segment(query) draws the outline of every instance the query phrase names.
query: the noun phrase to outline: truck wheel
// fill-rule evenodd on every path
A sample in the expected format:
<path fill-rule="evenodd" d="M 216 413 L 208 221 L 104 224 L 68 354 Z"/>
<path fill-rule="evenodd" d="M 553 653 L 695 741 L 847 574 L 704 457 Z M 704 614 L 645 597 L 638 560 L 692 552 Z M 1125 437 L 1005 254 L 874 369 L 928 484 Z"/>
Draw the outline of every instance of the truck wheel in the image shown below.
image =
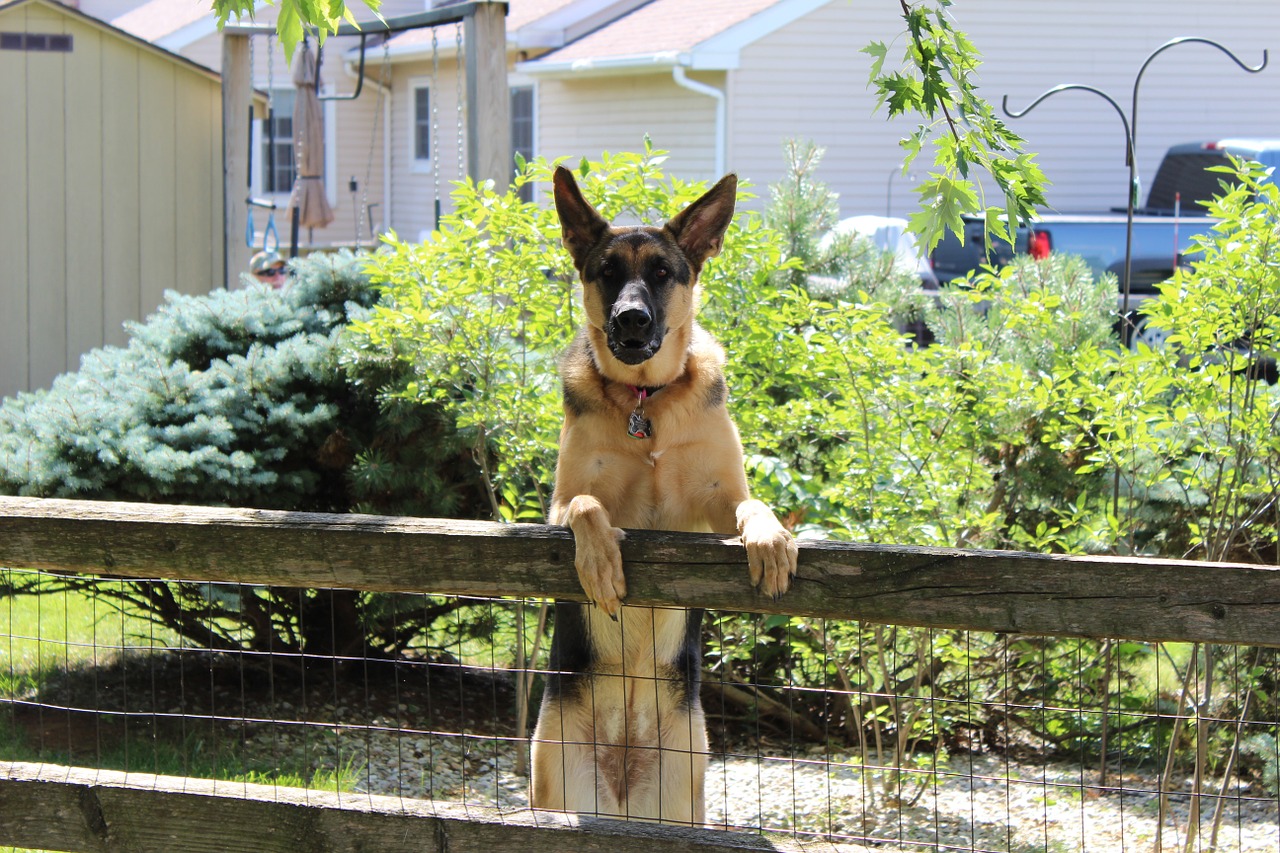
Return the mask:
<path fill-rule="evenodd" d="M 1163 350 L 1167 345 L 1167 339 L 1170 333 L 1166 330 L 1153 327 L 1150 322 L 1150 318 L 1145 316 L 1138 316 L 1135 320 L 1128 342 L 1129 348 L 1136 353 L 1140 344 L 1144 344 L 1153 351 Z"/>

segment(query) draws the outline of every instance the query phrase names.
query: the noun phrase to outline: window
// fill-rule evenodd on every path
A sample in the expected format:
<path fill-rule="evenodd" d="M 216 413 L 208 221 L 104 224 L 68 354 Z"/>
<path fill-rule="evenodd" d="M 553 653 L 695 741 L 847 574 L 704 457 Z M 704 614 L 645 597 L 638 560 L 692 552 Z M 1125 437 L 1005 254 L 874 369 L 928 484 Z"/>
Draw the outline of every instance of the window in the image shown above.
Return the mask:
<path fill-rule="evenodd" d="M 431 160 L 431 138 L 432 122 L 430 98 L 430 90 L 428 86 L 414 86 L 413 91 L 413 155 L 415 162 L 423 164 L 429 167 Z"/>
<path fill-rule="evenodd" d="M 532 86 L 511 87 L 510 109 L 511 122 L 512 157 L 518 154 L 528 160 L 534 158 L 534 90 Z M 520 188 L 519 195 L 525 202 L 532 201 L 532 184 L 525 184 Z"/>
<path fill-rule="evenodd" d="M 295 93 L 293 89 L 280 89 L 271 91 L 272 106 L 271 115 L 262 120 L 262 159 L 261 164 L 262 188 L 265 193 L 291 193 L 295 180 L 295 163 L 293 129 L 292 121 Z"/>
<path fill-rule="evenodd" d="M 1 32 L 0 37 L 0 49 L 7 50 L 21 50 L 37 52 L 71 52 L 73 47 L 73 40 L 70 34 L 50 34 L 15 32 Z"/>

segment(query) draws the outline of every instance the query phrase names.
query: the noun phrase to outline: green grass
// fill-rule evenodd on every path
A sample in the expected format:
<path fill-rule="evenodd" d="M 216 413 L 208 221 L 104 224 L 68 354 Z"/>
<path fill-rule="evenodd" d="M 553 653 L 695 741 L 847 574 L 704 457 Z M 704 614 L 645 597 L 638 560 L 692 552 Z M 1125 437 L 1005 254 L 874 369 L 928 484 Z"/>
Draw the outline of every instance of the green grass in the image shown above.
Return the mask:
<path fill-rule="evenodd" d="M 38 594 L 0 597 L 0 688 L 0 698 L 27 695 L 44 685 L 48 677 L 55 672 L 79 666 L 104 664 L 122 648 L 170 644 L 175 638 L 137 613 L 122 612 L 112 605 L 78 592 L 49 590 Z M 9 570 L 0 570 L 0 586 L 8 579 Z"/>
<path fill-rule="evenodd" d="M 0 700 L 37 697 L 61 672 L 111 664 L 123 651 L 179 645 L 177 638 L 137 613 L 124 612 L 85 593 L 49 589 L 33 595 L 0 596 Z M 99 768 L 301 787 L 331 791 L 351 791 L 360 777 L 360 767 L 348 762 L 335 770 L 279 765 L 281 755 L 257 756 L 240 744 L 234 732 L 212 730 L 208 723 L 136 720 L 130 726 L 99 717 L 95 722 L 97 730 L 91 765 Z M 13 722 L 14 717 L 0 712 L 0 759 L 83 765 L 86 755 L 29 743 Z M 0 590 L 23 574 L 20 570 L 0 569 Z"/>
<path fill-rule="evenodd" d="M 36 696 L 56 675 L 69 669 L 108 665 L 124 650 L 178 645 L 177 638 L 139 614 L 126 612 L 84 593 L 48 590 L 35 595 L 0 596 L 0 700 Z M 218 738 L 214 733 L 169 731 L 103 722 L 92 765 L 100 768 L 307 788 L 332 792 L 353 790 L 362 775 L 362 767 L 352 760 L 333 770 L 276 765 L 279 756 L 253 756 L 229 738 Z M 84 765 L 86 757 L 30 744 L 0 708 L 0 759 Z M 0 569 L 0 589 L 23 573 L 18 570 Z M 0 846 L 0 853 L 57 853 L 52 851 Z"/>

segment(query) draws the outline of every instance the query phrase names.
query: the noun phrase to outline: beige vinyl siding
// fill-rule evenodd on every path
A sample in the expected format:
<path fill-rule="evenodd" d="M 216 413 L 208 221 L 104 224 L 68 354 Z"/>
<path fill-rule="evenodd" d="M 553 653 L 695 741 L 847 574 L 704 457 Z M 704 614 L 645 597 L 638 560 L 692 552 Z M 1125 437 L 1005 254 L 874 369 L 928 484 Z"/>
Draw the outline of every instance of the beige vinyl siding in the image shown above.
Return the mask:
<path fill-rule="evenodd" d="M 65 190 L 65 235 L 72 236 L 72 245 L 63 249 L 66 260 L 66 282 L 64 291 L 74 306 L 74 311 L 61 306 L 66 322 L 65 367 L 73 369 L 81 354 L 108 341 L 104 310 L 105 286 L 77 287 L 77 283 L 87 283 L 102 279 L 102 263 L 105 234 L 101 224 L 104 214 L 101 202 L 90 207 L 90 201 L 107 198 L 100 190 L 104 166 L 102 146 L 97 144 L 80 144 L 75 135 L 82 129 L 101 128 L 104 106 L 98 92 L 88 86 L 67 85 L 64 81 L 66 112 L 63 122 Z M 104 49 L 101 39 L 78 38 L 75 47 L 84 68 L 102 68 Z M 64 65 L 64 73 L 76 73 Z M 113 52 L 107 47 L 105 54 Z"/>
<path fill-rule="evenodd" d="M 6 165 L 0 169 L 0 257 L 4 258 L 4 267 L 0 274 L 0 378 L 0 394 L 8 394 L 28 387 L 29 346 L 27 321 L 29 304 L 27 282 L 30 275 L 28 248 L 28 218 L 27 205 L 31 184 L 26 164 L 28 160 L 28 65 L 26 56 L 16 51 L 0 51 L 0 95 L 0 153 Z M 25 14 L 0 14 L 0 29 L 26 29 Z"/>
<path fill-rule="evenodd" d="M 396 64 L 394 68 L 394 87 L 397 97 L 391 109 L 390 145 L 392 181 L 390 220 L 401 238 L 408 241 L 417 241 L 434 227 L 436 198 L 440 198 L 442 213 L 452 210 L 451 196 L 454 182 L 464 178 L 466 169 L 465 112 L 465 91 L 459 92 L 458 69 L 453 57 L 441 55 L 434 70 L 431 61 Z M 430 88 L 435 127 L 432 137 L 436 149 L 430 170 L 424 170 L 415 163 L 413 144 L 414 87 L 424 83 Z M 464 110 L 459 111 L 460 95 Z"/>
<path fill-rule="evenodd" d="M 897 139 L 903 134 L 872 113 L 875 98 L 866 90 L 867 58 L 857 50 L 872 37 L 886 37 L 902 25 L 895 4 L 835 1 L 742 49 L 740 68 L 729 73 L 729 167 L 757 186 L 757 199 L 746 204 L 757 209 L 768 201 L 767 185 L 779 180 L 783 172 L 783 144 L 788 138 L 810 139 L 827 149 L 819 175 L 840 196 L 843 211 L 881 214 L 885 213 L 885 187 L 898 155 Z"/>
<path fill-rule="evenodd" d="M 299 230 L 300 251 L 351 245 L 357 233 L 357 211 L 363 205 L 374 204 L 374 221 L 360 222 L 361 243 L 369 245 L 373 225 L 385 221 L 384 120 L 393 98 L 385 93 L 379 108 L 380 51 L 369 49 L 365 82 L 358 99 L 329 101 L 324 104 L 326 156 L 325 188 L 336 219 L 325 228 Z M 260 92 L 293 88 L 292 73 L 277 40 L 255 35 L 252 49 L 253 85 Z M 359 38 L 331 38 L 326 41 L 321 71 L 322 95 L 350 96 L 356 89 L 356 79 L 344 69 L 345 52 L 359 44 Z M 255 121 L 255 141 L 252 154 L 256 197 L 273 199 L 279 206 L 274 215 L 282 255 L 291 248 L 291 215 L 287 207 L 289 192 L 268 196 L 263 190 L 263 125 L 265 108 Z M 221 62 L 221 37 L 213 33 L 183 48 L 183 55 L 203 64 L 219 67 Z M 252 252 L 260 248 L 269 218 L 268 210 L 253 210 L 255 234 Z M 354 198 L 348 187 L 351 177 L 358 182 Z M 246 250 L 245 272 L 250 251 Z M 236 144 L 249 145 L 247 139 Z M 375 114 L 382 113 L 375 124 Z"/>
<path fill-rule="evenodd" d="M 395 100 L 390 94 L 384 92 L 379 106 L 379 65 L 370 65 L 366 70 L 366 80 L 361 95 L 355 100 L 332 101 L 325 106 L 326 144 L 335 146 L 335 150 L 327 152 L 326 170 L 333 164 L 334 174 L 326 176 L 326 186 L 330 188 L 329 199 L 336 219 L 326 228 L 314 230 L 315 244 L 344 243 L 355 239 L 358 223 L 360 241 L 368 246 L 374 225 L 386 222 L 387 210 L 384 195 L 385 179 L 384 170 L 388 114 Z M 323 80 L 327 94 L 352 94 L 356 82 L 347 77 L 337 62 L 330 63 L 327 57 Z M 361 206 L 376 205 L 371 218 L 358 219 Z M 349 180 L 354 177 L 358 185 L 354 197 L 349 188 Z"/>
<path fill-rule="evenodd" d="M 183 56 L 220 73 L 222 61 L 222 42 L 220 33 L 213 33 L 184 47 L 179 51 Z M 259 86 L 259 80 L 266 78 L 268 65 L 266 57 L 265 38 L 259 38 L 255 44 L 254 61 L 254 85 Z M 281 85 L 291 85 L 287 67 L 283 63 L 283 51 L 277 46 L 275 73 Z M 270 23 L 264 19 L 260 23 Z M 263 12 L 270 12 L 269 8 Z"/>
<path fill-rule="evenodd" d="M 35 1 L 0 11 L 0 30 L 71 34 L 72 52 L 0 51 L 0 78 L 6 81 L 0 103 L 6 117 L 0 137 L 5 164 L 0 192 L 0 257 L 6 258 L 0 286 L 5 311 L 0 316 L 0 395 L 48 386 L 56 375 L 78 367 L 80 356 L 98 345 L 124 342 L 123 321 L 142 318 L 159 304 L 164 289 L 204 293 L 223 281 L 220 241 L 222 223 L 219 83 L 212 75 L 56 7 Z"/>
<path fill-rule="evenodd" d="M 1271 0 L 1226 0 L 1215 4 L 1130 0 L 1126 3 L 1080 0 L 1020 4 L 1004 0 L 982 0 L 966 16 L 966 28 L 985 54 L 984 91 L 996 103 L 1007 92 L 1011 109 L 1020 109 L 1054 84 L 1072 82 L 1094 86 L 1110 93 L 1128 113 L 1135 76 L 1147 55 L 1170 38 L 1196 35 L 1219 41 L 1251 66 L 1260 62 L 1264 47 L 1275 51 L 1280 30 L 1280 5 Z M 1166 149 L 1172 144 L 1229 136 L 1280 137 L 1280 93 L 1274 66 L 1258 74 L 1246 74 L 1227 57 L 1209 46 L 1191 44 L 1174 47 L 1152 62 L 1142 82 L 1138 116 L 1138 166 L 1146 190 Z M 1061 211 L 1095 210 L 1124 205 L 1127 179 L 1122 128 L 1116 113 L 1101 99 L 1085 92 L 1068 92 L 1043 103 L 1025 118 L 1010 121 L 1010 126 L 1024 138 L 1055 185 L 1050 190 L 1050 202 Z"/>
<path fill-rule="evenodd" d="M 642 151 L 646 133 L 655 147 L 670 151 L 670 157 L 663 167 L 673 174 L 689 178 L 712 179 L 715 166 L 715 100 L 676 85 L 669 70 L 661 73 L 539 80 L 538 91 L 538 153 L 550 159 L 567 156 L 575 164 L 584 157 L 597 160 L 602 152 Z M 723 90 L 725 84 L 724 72 L 689 74 L 690 78 Z"/>
<path fill-rule="evenodd" d="M 67 241 L 68 188 L 66 168 L 69 131 L 68 122 L 74 120 L 63 106 L 69 75 L 62 54 L 39 55 L 26 52 L 28 93 L 27 114 L 27 150 L 28 194 L 25 201 L 26 221 L 17 233 L 26 236 L 28 280 L 16 284 L 27 289 L 27 316 L 21 317 L 5 316 L 4 323 L 27 326 L 23 332 L 30 345 L 26 375 L 15 379 L 26 384 L 17 387 L 41 387 L 67 367 L 67 260 L 80 249 Z M 60 16 L 40 8 L 30 8 L 23 28 L 30 32 L 82 34 L 65 25 Z M 31 99 L 31 90 L 43 93 L 45 97 Z M 88 199 L 78 199 L 83 204 L 93 203 Z"/>
<path fill-rule="evenodd" d="M 140 287 L 142 259 L 142 248 L 138 237 L 141 221 L 141 204 L 139 160 L 140 142 L 143 131 L 138 118 L 142 113 L 140 88 L 136 85 L 140 64 L 139 51 L 109 50 L 102 55 L 101 73 L 104 78 L 119 81 L 110 107 L 102 110 L 101 146 L 103 165 L 101 172 L 102 200 L 110 199 L 111 215 L 102 217 L 103 326 L 105 343 L 120 345 L 127 339 L 122 325 L 125 320 L 141 318 L 152 306 L 144 304 Z"/>
<path fill-rule="evenodd" d="M 897 171 L 902 152 L 897 143 L 919 124 L 916 118 L 887 121 L 866 84 L 871 59 L 858 50 L 869 41 L 894 39 L 902 26 L 894 4 L 835 1 L 742 49 L 740 69 L 730 73 L 730 167 L 763 186 L 781 175 L 781 143 L 787 137 L 809 138 L 828 149 L 819 175 L 840 197 L 842 214 L 906 214 L 915 209 L 914 183 L 927 175 L 932 159 L 926 151 L 906 178 Z M 954 19 L 983 53 L 979 91 L 998 108 L 1004 93 L 1017 110 L 1057 83 L 1075 82 L 1103 88 L 1128 111 L 1134 77 L 1147 53 L 1174 36 L 1194 35 L 1216 39 L 1253 65 L 1280 30 L 1280 5 L 1271 0 L 1238 0 L 1212 5 L 1144 0 L 1115 3 L 1102 0 L 968 0 L 951 8 Z M 1280 92 L 1273 69 L 1249 76 L 1214 48 L 1183 44 L 1158 57 L 1144 77 L 1139 108 L 1138 162 L 1145 191 L 1167 146 L 1182 142 L 1228 136 L 1280 137 Z M 1100 210 L 1123 204 L 1127 179 L 1121 123 L 1112 109 L 1096 96 L 1074 91 L 1056 96 L 1023 119 L 1007 119 L 1054 183 L 1048 192 L 1051 205 L 1061 211 Z M 902 52 L 900 40 L 890 45 L 890 63 Z"/>

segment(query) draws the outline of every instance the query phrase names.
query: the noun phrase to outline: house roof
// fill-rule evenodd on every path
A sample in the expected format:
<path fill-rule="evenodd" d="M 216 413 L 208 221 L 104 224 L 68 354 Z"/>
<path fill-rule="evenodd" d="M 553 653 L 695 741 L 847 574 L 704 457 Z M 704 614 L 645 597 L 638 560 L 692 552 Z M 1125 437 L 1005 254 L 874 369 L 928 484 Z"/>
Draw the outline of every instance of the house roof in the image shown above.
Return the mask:
<path fill-rule="evenodd" d="M 38 4 L 50 8 L 154 53 L 216 81 L 221 79 L 220 75 L 212 69 L 165 48 L 157 45 L 145 37 L 114 24 L 102 20 L 56 0 L 0 0 L 0 13 L 27 4 Z"/>
<path fill-rule="evenodd" d="M 507 0 L 506 24 L 511 46 L 521 48 L 536 47 L 542 49 L 559 47 L 582 32 L 583 25 L 593 29 L 602 22 L 631 10 L 648 0 Z M 181 50 L 192 42 L 216 33 L 216 17 L 205 0 L 142 0 L 131 10 L 112 19 L 112 24 L 137 36 L 172 50 Z M 430 53 L 433 37 L 431 28 L 425 27 L 396 34 L 389 41 L 389 52 L 393 59 L 421 57 Z M 387 19 L 422 11 L 423 0 L 390 0 L 382 3 L 380 13 Z M 276 10 L 261 0 L 257 0 L 256 20 L 262 23 L 274 22 Z M 453 51 L 454 39 L 452 33 L 447 36 L 436 34 L 437 47 L 443 52 Z"/>
<path fill-rule="evenodd" d="M 150 0 L 111 20 L 113 25 L 149 42 L 155 42 L 189 25 L 208 18 L 212 13 L 209 3 L 193 0 Z"/>
<path fill-rule="evenodd" d="M 680 65 L 692 69 L 736 69 L 742 48 L 833 0 L 580 0 L 506 0 L 508 46 L 533 53 L 551 50 L 539 58 L 520 63 L 518 71 L 541 76 L 579 76 L 615 73 L 634 73 Z M 216 19 L 205 0 L 144 0 L 139 6 L 111 21 L 111 25 L 172 52 L 214 32 Z M 386 44 L 386 54 L 394 61 L 421 59 L 437 50 L 444 55 L 454 51 L 454 36 L 434 35 L 429 27 L 397 33 Z M 396 16 L 396 0 L 383 6 L 383 15 Z M 263 7 L 264 18 L 274 18 L 274 8 Z"/>
<path fill-rule="evenodd" d="M 539 49 L 556 48 L 616 17 L 630 11 L 648 0 L 507 0 L 506 26 L 509 46 L 519 49 Z M 433 36 L 430 27 L 398 33 L 389 41 L 389 53 L 394 60 L 418 58 L 430 54 Z M 453 50 L 453 39 L 436 34 L 437 47 L 442 51 Z"/>
<path fill-rule="evenodd" d="M 699 0 L 695 4 L 682 0 L 653 0 L 572 42 L 537 59 L 519 64 L 520 72 L 551 76 L 624 73 L 679 65 L 693 69 L 730 69 L 738 67 L 740 49 L 826 4 L 832 0 Z"/>

